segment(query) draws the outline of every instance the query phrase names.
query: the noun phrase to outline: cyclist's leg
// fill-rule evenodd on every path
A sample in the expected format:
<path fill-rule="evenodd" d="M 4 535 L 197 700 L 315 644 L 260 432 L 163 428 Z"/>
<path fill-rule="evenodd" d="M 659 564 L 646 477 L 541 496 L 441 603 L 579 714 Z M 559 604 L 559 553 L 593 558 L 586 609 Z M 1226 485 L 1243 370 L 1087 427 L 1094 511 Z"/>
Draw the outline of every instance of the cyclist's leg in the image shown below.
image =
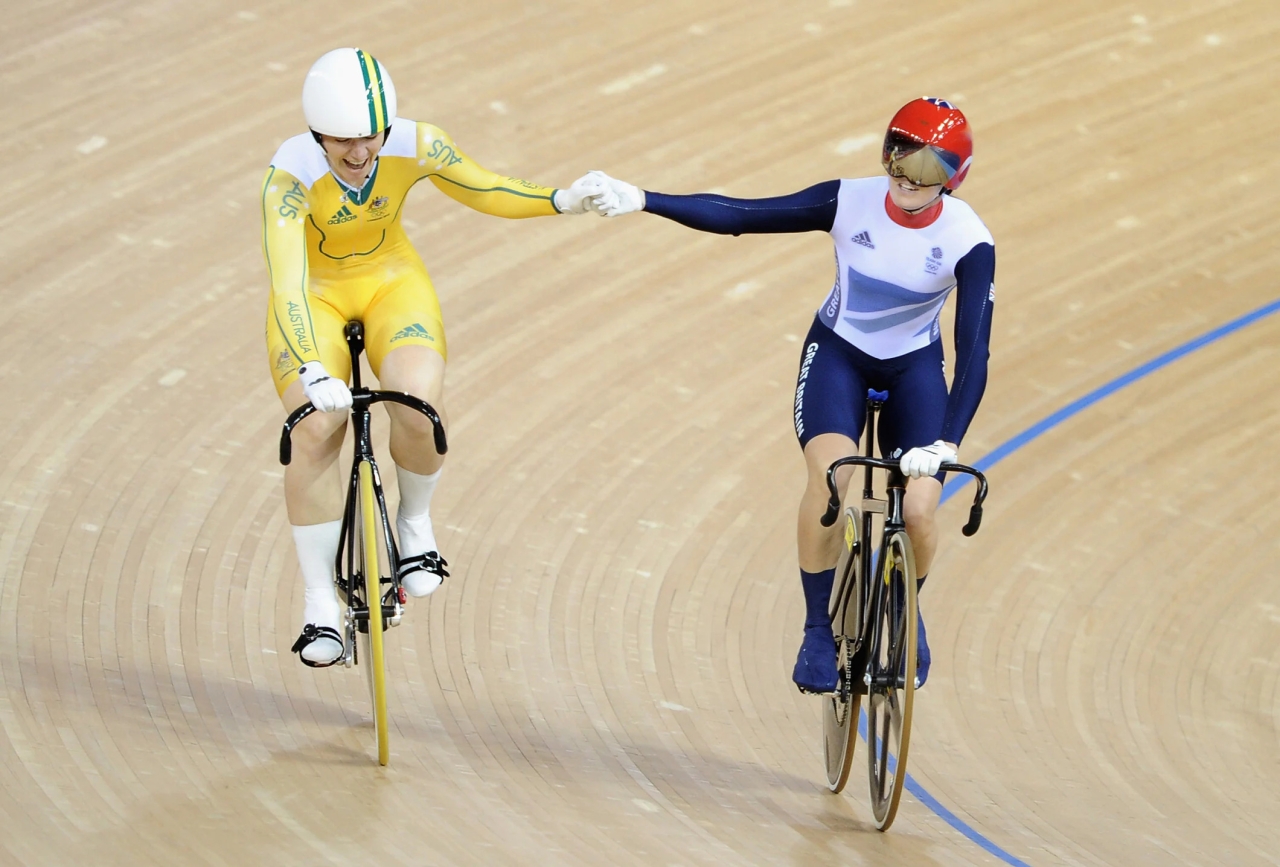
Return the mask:
<path fill-rule="evenodd" d="M 940 435 L 945 416 L 948 393 L 944 376 L 941 340 L 898 359 L 898 368 L 882 418 L 879 437 L 882 454 L 900 455 L 913 448 L 933 443 Z M 909 480 L 903 502 L 904 521 L 914 554 L 918 585 L 922 588 L 937 549 L 938 537 L 936 514 L 942 491 L 941 475 L 934 477 Z M 917 685 L 923 685 L 928 676 L 931 660 L 921 608 L 919 613 L 917 655 Z"/>
<path fill-rule="evenodd" d="M 879 430 L 881 454 L 899 456 L 912 448 L 932 444 L 940 436 L 945 416 L 948 396 L 943 368 L 942 345 L 940 340 L 894 360 L 894 378 L 889 386 L 890 396 L 882 414 Z M 936 550 L 938 537 L 935 516 L 942 490 L 939 476 L 909 480 L 904 501 L 904 519 L 912 545 L 918 574 L 926 576 Z"/>
<path fill-rule="evenodd" d="M 934 477 L 909 480 L 904 499 L 904 519 L 908 535 L 911 539 L 913 551 L 919 551 L 915 558 L 916 566 L 923 582 L 937 550 L 938 538 L 936 515 L 942 492 L 942 484 Z"/>
<path fill-rule="evenodd" d="M 839 557 L 841 541 L 840 526 L 821 527 L 820 519 L 828 507 L 829 490 L 826 483 L 827 470 L 834 461 L 858 452 L 857 439 L 844 433 L 821 433 L 810 438 L 803 445 L 807 474 L 806 487 L 800 503 L 797 525 L 797 545 L 801 571 L 816 572 L 833 568 Z M 844 467 L 837 471 L 838 489 L 843 490 L 852 473 L 852 468 Z"/>
<path fill-rule="evenodd" d="M 828 610 L 840 544 L 840 525 L 824 529 L 819 521 L 827 506 L 829 494 L 825 473 L 832 462 L 855 452 L 865 418 L 865 383 L 844 341 L 816 319 L 804 343 L 794 405 L 795 430 L 805 456 L 807 471 L 806 489 L 798 509 L 797 534 L 800 574 L 806 602 L 805 636 L 792 677 L 798 686 L 809 691 L 829 691 L 837 687 L 836 649 Z M 837 481 L 841 488 L 847 483 L 851 469 L 839 472 Z"/>
<path fill-rule="evenodd" d="M 337 460 L 346 426 L 347 413 L 314 413 L 294 429 L 292 462 L 285 468 L 285 500 L 305 587 L 304 627 L 293 647 L 305 663 L 317 666 L 332 664 L 342 655 L 341 612 L 335 595 L 333 568 L 339 542 L 344 493 Z M 342 333 L 345 317 L 324 300 L 312 296 L 312 314 L 321 361 L 333 377 L 349 376 L 350 363 Z M 268 350 L 274 381 L 287 413 L 308 402 L 297 376 L 297 359 L 290 353 L 285 338 L 269 314 L 267 332 Z"/>
<path fill-rule="evenodd" d="M 438 302 L 424 268 L 405 266 L 370 305 L 365 314 L 366 341 L 370 362 L 383 388 L 410 393 L 430 403 L 447 426 L 443 390 L 447 348 Z M 436 452 L 432 426 L 427 417 L 407 408 L 387 403 L 391 424 L 391 454 L 396 464 L 400 493 L 397 528 L 401 551 L 401 577 L 405 588 L 412 596 L 425 596 L 435 590 L 447 574 L 447 564 L 439 554 L 430 518 L 430 505 L 445 457 Z"/>
<path fill-rule="evenodd" d="M 435 408 L 447 429 L 447 418 L 443 404 L 445 358 L 436 350 L 419 345 L 404 345 L 391 350 L 381 362 L 377 375 L 381 388 L 406 392 L 421 398 Z M 419 412 L 394 404 L 386 404 L 391 421 L 391 454 L 397 466 L 420 475 L 433 475 L 441 469 L 445 457 L 436 452 L 431 422 Z M 442 333 L 443 328 L 437 323 L 427 325 Z"/>

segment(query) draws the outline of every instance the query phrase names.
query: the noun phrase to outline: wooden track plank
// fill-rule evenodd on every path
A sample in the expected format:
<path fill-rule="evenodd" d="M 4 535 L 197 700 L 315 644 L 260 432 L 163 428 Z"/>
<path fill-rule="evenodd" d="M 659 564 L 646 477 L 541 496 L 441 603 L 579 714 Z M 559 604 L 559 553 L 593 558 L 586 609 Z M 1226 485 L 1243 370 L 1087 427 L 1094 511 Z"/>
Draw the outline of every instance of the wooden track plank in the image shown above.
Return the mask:
<path fill-rule="evenodd" d="M 305 670 L 289 651 L 302 601 L 274 452 L 280 414 L 260 356 L 265 290 L 257 215 L 261 171 L 280 140 L 299 131 L 298 83 L 321 50 L 355 41 L 393 69 L 405 115 L 438 122 L 486 167 L 557 185 L 597 167 L 655 190 L 769 196 L 835 177 L 874 174 L 884 118 L 904 100 L 928 91 L 958 100 L 977 130 L 977 162 L 962 192 L 991 226 L 1001 250 L 991 383 L 963 453 L 973 459 L 1116 376 L 1276 297 L 1274 70 L 1280 22 L 1263 0 L 1176 1 L 1148 9 L 1088 3 L 919 3 L 910 16 L 884 2 L 598 4 L 572 0 L 431 8 L 378 0 L 355 14 L 337 0 L 243 5 L 57 0 L 14 10 L 0 39 L 0 82 L 10 100 L 0 128 L 19 148 L 0 185 L 12 206 L 0 214 L 0 394 L 0 863 L 600 863 L 988 864 L 993 858 L 909 796 L 888 836 L 871 831 L 859 755 L 848 793 L 834 798 L 822 787 L 818 706 L 788 683 L 803 609 L 794 572 L 794 505 L 804 479 L 789 420 L 800 339 L 832 277 L 825 237 L 706 237 L 650 216 L 505 222 L 468 212 L 425 186 L 406 207 L 406 225 L 438 285 L 450 335 L 451 460 L 436 501 L 437 529 L 455 575 L 390 634 L 392 766 L 375 769 L 363 672 Z M 945 506 L 946 539 L 923 601 L 936 663 L 917 710 L 911 773 L 962 820 L 1029 864 L 1272 863 L 1280 676 L 1270 435 L 1276 428 L 1275 321 L 1262 321 L 1108 398 L 997 465 L 983 533 L 961 538 L 962 505 Z"/>

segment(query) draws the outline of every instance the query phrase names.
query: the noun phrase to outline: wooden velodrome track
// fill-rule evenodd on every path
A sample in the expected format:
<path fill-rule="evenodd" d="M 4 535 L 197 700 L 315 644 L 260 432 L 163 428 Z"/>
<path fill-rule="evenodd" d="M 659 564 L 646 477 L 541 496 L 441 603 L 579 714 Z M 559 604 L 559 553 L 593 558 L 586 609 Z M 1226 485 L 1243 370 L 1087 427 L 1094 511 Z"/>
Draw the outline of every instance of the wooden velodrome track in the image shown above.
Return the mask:
<path fill-rule="evenodd" d="M 277 143 L 303 129 L 299 97 L 304 70 L 324 49 L 354 43 L 377 53 L 398 82 L 402 116 L 436 121 L 485 166 L 557 186 L 597 167 L 654 190 L 765 195 L 878 171 L 877 141 L 892 110 L 922 92 L 955 98 L 976 128 L 976 164 L 962 191 L 995 233 L 1001 256 L 990 387 L 961 455 L 972 461 L 1095 388 L 1277 296 L 1279 15 L 1266 0 L 1172 0 L 1159 4 L 841 0 L 476 3 L 50 0 L 7 7 L 2 28 L 4 172 L 0 504 L 0 852 L 2 864 L 992 864 L 1275 864 L 1280 857 L 1280 588 L 1275 577 L 1280 318 L 1264 318 L 1096 403 L 998 463 L 983 532 L 962 539 L 963 497 L 944 507 L 945 545 L 923 599 L 936 663 L 918 703 L 910 771 L 942 811 L 909 794 L 888 835 L 870 825 L 860 747 L 848 792 L 834 797 L 822 785 L 819 707 L 788 681 L 804 614 L 794 560 L 794 509 L 804 477 L 789 418 L 799 341 L 831 281 L 830 240 L 823 236 L 716 238 L 647 215 L 506 222 L 470 212 L 422 184 L 405 219 L 442 296 L 451 343 L 448 402 L 454 450 L 433 512 L 455 576 L 390 635 L 392 764 L 377 768 L 362 673 L 304 669 L 289 652 L 302 604 L 274 449 L 281 415 L 265 368 L 258 184 Z"/>

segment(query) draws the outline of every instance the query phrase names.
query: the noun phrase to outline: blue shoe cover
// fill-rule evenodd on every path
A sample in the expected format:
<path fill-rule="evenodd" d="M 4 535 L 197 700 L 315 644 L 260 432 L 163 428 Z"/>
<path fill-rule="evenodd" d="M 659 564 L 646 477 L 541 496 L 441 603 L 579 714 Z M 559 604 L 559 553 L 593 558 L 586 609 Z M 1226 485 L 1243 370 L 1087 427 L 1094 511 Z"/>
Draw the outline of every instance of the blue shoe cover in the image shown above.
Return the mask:
<path fill-rule="evenodd" d="M 918 612 L 917 666 L 915 681 L 915 687 L 918 689 L 924 685 L 928 677 L 931 663 L 931 654 L 928 644 L 922 613 Z"/>
<path fill-rule="evenodd" d="M 804 640 L 799 652 L 793 674 L 793 680 L 802 692 L 819 693 L 835 692 L 839 682 L 837 667 L 837 653 L 831 624 L 806 626 Z"/>

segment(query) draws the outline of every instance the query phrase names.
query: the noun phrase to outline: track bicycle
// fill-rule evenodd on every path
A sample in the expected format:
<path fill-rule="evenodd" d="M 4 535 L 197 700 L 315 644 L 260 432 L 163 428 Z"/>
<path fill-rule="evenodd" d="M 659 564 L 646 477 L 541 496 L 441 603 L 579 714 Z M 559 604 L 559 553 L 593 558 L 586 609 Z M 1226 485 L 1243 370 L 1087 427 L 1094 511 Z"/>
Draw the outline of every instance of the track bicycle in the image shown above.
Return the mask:
<path fill-rule="evenodd" d="M 864 454 L 835 460 L 826 473 L 830 497 L 821 525 L 832 527 L 841 509 L 835 473 L 843 466 L 862 466 L 865 470 L 861 500 L 846 496 L 843 542 L 831 602 L 831 619 L 837 647 L 838 689 L 824 697 L 824 756 L 829 788 L 838 794 L 848 781 L 857 735 L 861 696 L 867 695 L 866 739 L 868 748 L 868 781 L 873 812 L 878 830 L 887 830 L 893 821 L 905 783 L 914 694 L 916 688 L 918 593 L 913 550 L 902 519 L 906 480 L 897 460 L 872 457 L 877 415 L 889 394 L 868 389 Z M 962 464 L 943 463 L 940 470 L 969 474 L 979 482 L 968 522 L 961 532 L 972 537 L 979 529 L 988 482 L 980 471 Z M 875 498 L 873 484 L 875 469 L 887 471 L 885 498 Z M 883 516 L 879 545 L 872 549 L 874 515 Z"/>
<path fill-rule="evenodd" d="M 401 560 L 391 526 L 370 438 L 371 405 L 390 401 L 420 412 L 432 422 L 435 448 L 441 456 L 447 452 L 447 437 L 438 414 L 427 402 L 407 393 L 369 389 L 361 385 L 359 360 L 364 348 L 363 323 L 352 320 L 343 330 L 351 355 L 352 383 L 351 419 L 354 431 L 353 459 L 335 566 L 335 581 L 340 598 L 346 602 L 344 654 L 340 661 L 347 667 L 363 663 L 370 692 L 380 765 L 388 765 L 389 753 L 384 632 L 400 623 L 406 598 L 399 574 Z M 280 463 L 287 466 L 291 460 L 291 432 L 304 419 L 318 410 L 310 402 L 291 413 L 284 425 L 280 442 Z"/>

